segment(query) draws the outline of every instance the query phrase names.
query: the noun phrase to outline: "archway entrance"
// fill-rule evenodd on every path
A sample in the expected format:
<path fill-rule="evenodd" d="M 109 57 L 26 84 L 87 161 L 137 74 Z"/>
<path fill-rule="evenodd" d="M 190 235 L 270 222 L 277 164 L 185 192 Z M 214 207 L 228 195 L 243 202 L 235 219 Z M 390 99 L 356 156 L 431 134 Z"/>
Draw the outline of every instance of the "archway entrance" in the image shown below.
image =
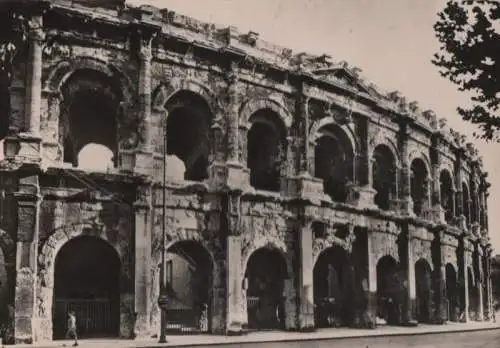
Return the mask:
<path fill-rule="evenodd" d="M 377 264 L 377 316 L 385 321 L 388 325 L 398 325 L 401 321 L 401 306 L 403 305 L 402 290 L 401 282 L 399 278 L 399 266 L 397 261 L 392 256 L 386 255 L 379 260 Z"/>
<path fill-rule="evenodd" d="M 446 268 L 446 294 L 448 305 L 448 321 L 458 321 L 458 317 L 457 310 L 458 312 L 457 283 L 457 277 L 456 272 L 454 268 L 451 264 L 447 264 L 445 270 Z"/>
<path fill-rule="evenodd" d="M 432 288 L 432 271 L 430 266 L 428 262 L 424 259 L 420 259 L 415 265 L 416 296 L 416 302 L 417 318 L 418 322 L 425 323 L 429 323 L 431 318 L 431 310 Z"/>
<path fill-rule="evenodd" d="M 68 311 L 74 311 L 76 315 L 78 332 L 80 337 L 115 337 L 119 336 L 120 314 L 120 260 L 115 249 L 106 242 L 96 237 L 86 236 L 81 236 L 68 241 L 57 254 L 55 262 L 54 290 L 53 333 L 54 340 L 64 338 L 66 329 L 67 315 Z"/>
<path fill-rule="evenodd" d="M 262 248 L 255 251 L 248 260 L 245 276 L 248 282 L 247 297 L 248 328 L 251 330 L 262 330 L 285 329 L 284 294 L 284 283 L 287 276 L 287 269 L 286 262 L 278 250 L 269 248 Z"/>
<path fill-rule="evenodd" d="M 211 331 L 211 319 L 213 264 L 211 256 L 204 246 L 194 241 L 179 241 L 167 249 L 167 292 L 169 301 L 166 314 L 167 320 L 167 332 L 173 334 L 186 334 L 200 332 L 207 332 Z"/>
<path fill-rule="evenodd" d="M 327 249 L 320 254 L 314 268 L 313 274 L 314 290 L 315 318 L 316 327 L 338 327 L 350 324 L 352 317 L 352 310 L 351 301 L 353 294 L 353 271 L 351 261 L 347 252 L 342 248 L 338 246 L 334 246 Z"/>

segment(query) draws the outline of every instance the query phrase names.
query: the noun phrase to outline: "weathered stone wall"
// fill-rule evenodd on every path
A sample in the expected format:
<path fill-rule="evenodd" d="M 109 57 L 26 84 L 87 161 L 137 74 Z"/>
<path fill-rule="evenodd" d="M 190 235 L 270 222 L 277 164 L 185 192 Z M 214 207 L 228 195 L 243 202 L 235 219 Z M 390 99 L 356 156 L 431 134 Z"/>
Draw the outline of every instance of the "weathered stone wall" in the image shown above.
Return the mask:
<path fill-rule="evenodd" d="M 415 298 L 414 263 L 423 257 L 441 276 L 437 291 L 444 294 L 443 267 L 450 262 L 462 280 L 472 257 L 468 239 L 480 238 L 488 255 L 487 203 L 476 209 L 481 231 L 464 223 L 461 184 L 475 182 L 480 192 L 472 195 L 488 195 L 479 153 L 459 134 L 451 130 L 430 111 L 422 111 L 396 92 L 384 95 L 344 62 L 333 63 L 330 57 L 297 54 L 259 39 L 255 33 L 241 34 L 234 28 L 219 28 L 170 12 L 152 8 L 130 9 L 68 8 L 56 2 L 48 12 L 33 17 L 40 26 L 29 29 L 29 50 L 22 50 L 15 64 L 11 90 L 10 135 L 5 139 L 6 157 L 10 167 L 1 168 L 6 195 L 0 198 L 2 219 L 0 239 L 9 286 L 15 294 L 8 304 L 15 305 L 15 333 L 17 341 L 50 340 L 54 261 L 60 248 L 70 239 L 89 233 L 113 246 L 122 260 L 121 337 L 148 336 L 159 333 L 159 267 L 163 243 L 163 223 L 166 227 L 166 249 L 182 241 L 191 241 L 203 246 L 212 261 L 211 331 L 215 333 L 240 333 L 248 322 L 243 275 L 249 258 L 259 248 L 270 247 L 279 251 L 288 267 L 285 288 L 286 329 L 294 330 L 314 329 L 314 314 L 312 269 L 320 253 L 335 244 L 351 252 L 355 241 L 354 227 L 366 245 L 366 265 L 361 265 L 366 302 L 365 327 L 373 324 L 377 286 L 376 265 L 383 256 L 390 256 L 402 267 L 399 279 L 408 298 L 406 320 L 412 320 L 412 302 Z M 135 203 L 122 204 L 90 196 L 63 181 L 57 191 L 39 183 L 40 169 L 57 168 L 63 171 L 64 137 L 69 135 L 68 110 L 76 92 L 89 87 L 116 101 L 116 166 L 110 176 L 133 192 Z M 190 100 L 175 100 L 176 92 L 188 92 L 209 106 L 209 180 L 197 183 L 169 179 L 165 211 L 163 215 L 163 173 L 165 121 L 178 102 L 193 108 Z M 248 185 L 248 134 L 254 122 L 253 114 L 262 110 L 273 111 L 282 130 L 281 189 L 275 193 L 256 191 Z M 426 212 L 417 219 L 412 212 L 410 165 L 418 157 L 425 163 L 433 206 L 439 208 L 439 173 L 446 168 L 453 178 L 456 206 L 454 220 L 445 223 L 439 214 Z M 322 136 L 334 137 L 345 151 L 348 200 L 334 203 L 323 191 L 323 180 L 315 177 L 315 147 Z M 378 145 L 385 145 L 394 156 L 396 188 L 389 211 L 382 211 L 373 203 L 373 152 Z M 312 222 L 324 224 L 328 233 L 322 237 L 314 236 Z M 93 79 L 77 76 L 82 71 Z M 431 251 L 438 241 L 439 252 Z M 70 14 L 78 11 L 80 20 Z M 14 253 L 13 240 L 19 242 Z"/>
<path fill-rule="evenodd" d="M 101 239 L 112 246 L 116 251 L 120 260 L 120 336 L 124 338 L 131 338 L 134 334 L 134 259 L 132 217 L 131 207 L 126 205 L 113 202 L 65 202 L 61 200 L 54 200 L 50 201 L 43 201 L 41 205 L 40 230 L 40 238 L 34 319 L 36 320 L 35 336 L 38 341 L 52 340 L 52 310 L 54 294 L 54 268 L 58 252 L 69 240 L 82 236 L 91 236 Z"/>

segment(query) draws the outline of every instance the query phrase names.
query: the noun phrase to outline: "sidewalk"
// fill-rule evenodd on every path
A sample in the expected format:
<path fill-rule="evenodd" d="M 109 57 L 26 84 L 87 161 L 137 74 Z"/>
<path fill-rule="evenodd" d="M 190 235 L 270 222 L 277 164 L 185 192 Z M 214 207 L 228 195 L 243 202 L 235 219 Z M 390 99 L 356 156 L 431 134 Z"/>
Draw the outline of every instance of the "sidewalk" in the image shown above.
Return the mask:
<path fill-rule="evenodd" d="M 347 328 L 325 329 L 320 329 L 311 333 L 285 332 L 276 332 L 278 331 L 252 333 L 242 336 L 229 336 L 203 335 L 167 336 L 168 343 L 160 345 L 156 339 L 146 340 L 119 340 L 111 339 L 107 340 L 103 339 L 99 340 L 81 340 L 80 347 L 130 348 L 134 347 L 139 348 L 168 347 L 190 347 L 212 345 L 220 345 L 240 343 L 255 343 L 318 340 L 365 337 L 392 336 L 433 334 L 472 331 L 489 330 L 500 329 L 500 323 L 479 322 L 465 323 L 448 323 L 444 325 L 428 325 L 422 324 L 416 327 L 399 327 L 383 326 L 373 330 L 365 329 L 351 329 Z M 31 345 L 16 345 L 11 347 L 17 348 L 20 347 L 25 348 L 29 347 L 44 348 L 54 348 L 63 346 L 70 347 L 73 342 L 67 341 L 57 341 L 55 342 L 42 343 Z"/>

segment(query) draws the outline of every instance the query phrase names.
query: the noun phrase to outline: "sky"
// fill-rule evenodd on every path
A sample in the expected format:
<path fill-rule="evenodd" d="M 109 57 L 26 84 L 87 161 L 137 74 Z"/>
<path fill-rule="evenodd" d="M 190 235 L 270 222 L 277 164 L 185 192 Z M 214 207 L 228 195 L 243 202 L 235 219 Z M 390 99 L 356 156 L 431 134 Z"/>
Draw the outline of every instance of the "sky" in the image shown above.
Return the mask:
<path fill-rule="evenodd" d="M 457 90 L 456 86 L 441 76 L 431 60 L 439 45 L 433 31 L 433 25 L 437 19 L 437 12 L 445 6 L 446 0 L 238 0 L 127 0 L 132 5 L 147 4 L 171 10 L 222 26 L 235 25 L 243 31 L 252 30 L 259 33 L 262 39 L 300 52 L 304 51 L 316 54 L 328 53 L 337 61 L 344 60 L 362 69 L 362 75 L 385 91 L 399 90 L 410 100 L 418 101 L 421 109 L 433 109 L 439 117 L 447 118 L 449 126 L 467 135 L 480 151 L 492 185 L 488 202 L 490 234 L 495 251 L 500 253 L 500 234 L 494 230 L 500 220 L 498 212 L 500 192 L 500 180 L 494 180 L 500 175 L 500 162 L 494 152 L 500 150 L 500 144 L 491 144 L 473 138 L 474 126 L 461 120 L 455 110 L 458 105 L 465 106 L 469 104 L 468 94 Z"/>

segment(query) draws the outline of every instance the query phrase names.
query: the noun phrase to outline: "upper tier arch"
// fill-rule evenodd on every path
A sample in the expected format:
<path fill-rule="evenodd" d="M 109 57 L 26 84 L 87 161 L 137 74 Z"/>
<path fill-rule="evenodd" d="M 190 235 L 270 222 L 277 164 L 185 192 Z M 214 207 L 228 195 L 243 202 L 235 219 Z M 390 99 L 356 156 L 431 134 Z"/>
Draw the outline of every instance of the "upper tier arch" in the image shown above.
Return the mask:
<path fill-rule="evenodd" d="M 208 87 L 200 81 L 192 79 L 185 79 L 175 78 L 166 83 L 160 84 L 152 94 L 152 106 L 154 110 L 162 110 L 165 106 L 170 98 L 181 91 L 189 91 L 202 97 L 207 103 L 212 114 L 217 118 L 218 112 L 221 108 L 218 101 L 217 95 Z"/>
<path fill-rule="evenodd" d="M 319 131 L 324 127 L 330 125 L 338 127 L 345 135 L 348 139 L 352 150 L 355 156 L 358 152 L 359 147 L 359 143 L 356 137 L 354 131 L 349 125 L 339 125 L 336 121 L 333 116 L 328 116 L 314 122 L 310 128 L 308 140 L 312 143 L 315 143 L 319 135 Z"/>
<path fill-rule="evenodd" d="M 250 127 L 249 123 L 252 115 L 258 111 L 266 109 L 273 111 L 277 115 L 278 115 L 286 130 L 287 135 L 288 133 L 293 121 L 292 115 L 282 103 L 273 99 L 265 98 L 249 99 L 243 104 L 240 110 L 240 119 L 243 124 L 248 128 Z"/>
<path fill-rule="evenodd" d="M 116 81 L 121 90 L 123 101 L 130 102 L 136 99 L 136 94 L 132 83 L 129 78 L 114 66 L 102 60 L 93 57 L 81 56 L 70 59 L 66 59 L 58 62 L 50 69 L 46 79 L 42 82 L 43 90 L 53 93 L 60 93 L 62 87 L 66 82 L 75 72 L 83 70 L 93 70 L 101 73 L 110 78 L 111 80 Z"/>

